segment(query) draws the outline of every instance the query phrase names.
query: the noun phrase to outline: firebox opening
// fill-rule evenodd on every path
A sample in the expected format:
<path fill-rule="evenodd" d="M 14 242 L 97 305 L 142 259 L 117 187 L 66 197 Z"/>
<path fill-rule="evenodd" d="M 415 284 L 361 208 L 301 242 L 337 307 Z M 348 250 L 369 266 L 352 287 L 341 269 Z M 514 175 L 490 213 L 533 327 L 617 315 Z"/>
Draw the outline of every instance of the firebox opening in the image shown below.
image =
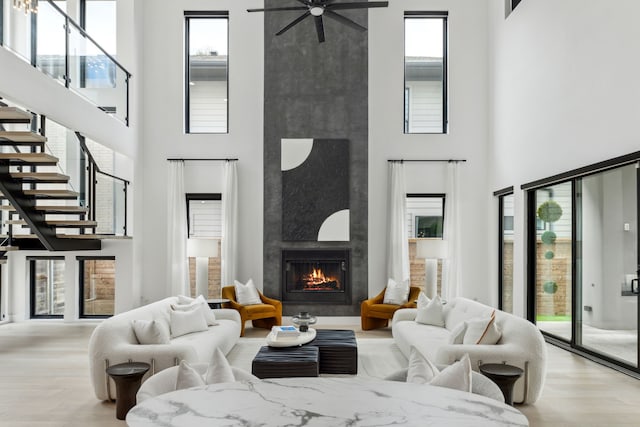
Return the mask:
<path fill-rule="evenodd" d="M 315 249 L 311 250 L 283 250 L 283 270 L 282 297 L 283 301 L 287 301 L 303 303 L 336 303 L 341 304 L 350 301 L 349 278 L 348 270 L 349 260 L 349 250 Z"/>
<path fill-rule="evenodd" d="M 291 275 L 291 280 L 287 280 L 287 292 L 345 292 L 341 278 L 343 269 L 345 269 L 344 262 L 318 262 L 312 263 L 297 263 L 294 265 L 289 264 L 287 268 Z"/>

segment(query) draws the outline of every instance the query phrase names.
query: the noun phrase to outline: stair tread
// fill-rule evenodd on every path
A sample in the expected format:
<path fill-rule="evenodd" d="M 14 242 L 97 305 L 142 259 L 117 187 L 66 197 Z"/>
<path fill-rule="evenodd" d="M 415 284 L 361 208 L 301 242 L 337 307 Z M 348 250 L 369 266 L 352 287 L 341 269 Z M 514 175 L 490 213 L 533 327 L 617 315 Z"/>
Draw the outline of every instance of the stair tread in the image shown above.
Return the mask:
<path fill-rule="evenodd" d="M 89 220 L 45 220 L 46 223 L 53 226 L 82 226 L 93 227 L 97 226 L 97 222 Z"/>
<path fill-rule="evenodd" d="M 11 251 L 16 251 L 20 249 L 18 246 L 0 246 L 0 251 L 6 251 L 4 252 Z"/>
<path fill-rule="evenodd" d="M 39 196 L 37 195 L 43 196 L 62 197 L 67 196 L 72 197 L 70 196 L 77 197 L 80 193 L 73 191 L 69 190 L 49 189 L 32 189 L 34 190 L 28 189 L 30 190 L 23 190 L 24 194 L 26 195 Z"/>
<path fill-rule="evenodd" d="M 25 163 L 40 164 L 47 164 L 54 165 L 58 163 L 58 159 L 54 156 L 44 153 L 0 153 L 0 161 L 17 161 Z"/>
<path fill-rule="evenodd" d="M 34 143 L 42 143 L 47 141 L 47 138 L 39 134 L 33 132 L 27 131 L 0 131 L 0 139 L 3 138 L 13 142 Z"/>
<path fill-rule="evenodd" d="M 29 123 L 32 117 L 30 113 L 16 107 L 0 107 L 0 122 L 12 122 Z"/>
<path fill-rule="evenodd" d="M 51 172 L 11 172 L 11 177 L 15 179 L 20 179 L 24 181 L 36 181 L 59 182 L 69 182 L 70 176 L 59 173 Z"/>
<path fill-rule="evenodd" d="M 89 213 L 89 208 L 78 206 L 66 206 L 62 205 L 58 206 L 40 205 L 35 206 L 35 210 L 39 211 L 48 212 L 53 212 L 76 213 Z"/>

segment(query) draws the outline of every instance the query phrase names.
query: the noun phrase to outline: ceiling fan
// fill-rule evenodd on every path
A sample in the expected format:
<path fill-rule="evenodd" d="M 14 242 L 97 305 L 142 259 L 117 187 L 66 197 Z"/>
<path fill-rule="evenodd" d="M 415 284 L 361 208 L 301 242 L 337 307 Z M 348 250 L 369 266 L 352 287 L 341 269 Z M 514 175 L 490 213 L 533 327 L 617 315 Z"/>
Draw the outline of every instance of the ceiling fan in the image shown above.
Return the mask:
<path fill-rule="evenodd" d="M 388 7 L 388 1 L 374 1 L 370 2 L 366 1 L 339 3 L 335 3 L 335 0 L 296 0 L 302 6 L 277 7 L 257 9 L 247 9 L 248 12 L 296 11 L 304 11 L 304 13 L 276 33 L 276 36 L 281 35 L 311 15 L 314 19 L 319 44 L 325 41 L 325 37 L 323 21 L 323 16 L 330 18 L 359 31 L 366 31 L 367 28 L 340 14 L 334 11 L 341 10 L 358 9 L 384 7 Z"/>

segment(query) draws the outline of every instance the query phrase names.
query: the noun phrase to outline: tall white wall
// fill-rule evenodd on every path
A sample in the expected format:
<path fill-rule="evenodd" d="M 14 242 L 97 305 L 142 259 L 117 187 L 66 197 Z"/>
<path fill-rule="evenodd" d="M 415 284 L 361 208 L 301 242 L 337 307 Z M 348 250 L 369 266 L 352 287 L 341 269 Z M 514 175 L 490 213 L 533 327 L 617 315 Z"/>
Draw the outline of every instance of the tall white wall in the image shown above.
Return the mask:
<path fill-rule="evenodd" d="M 388 9 L 375 9 L 369 12 L 369 215 L 369 295 L 377 294 L 387 282 L 386 262 L 387 172 L 387 159 L 467 159 L 466 163 L 460 163 L 462 260 L 463 274 L 461 289 L 464 296 L 491 303 L 492 292 L 497 294 L 497 287 L 487 281 L 489 269 L 486 256 L 492 235 L 487 232 L 489 198 L 487 188 L 487 152 L 489 128 L 487 0 L 405 0 L 390 2 Z M 449 11 L 449 133 L 445 135 L 429 134 L 403 134 L 404 11 Z M 446 188 L 446 163 L 405 163 L 407 192 L 429 192 L 444 193 Z"/>
<path fill-rule="evenodd" d="M 637 77 L 640 73 L 640 57 L 634 53 L 640 48 L 640 27 L 636 24 L 640 12 L 640 3 L 633 0 L 620 0 L 615 2 L 570 0 L 559 1 L 549 0 L 523 1 L 506 20 L 503 0 L 489 0 L 491 98 L 492 102 L 490 150 L 490 189 L 495 190 L 513 185 L 516 191 L 514 287 L 516 312 L 523 313 L 525 305 L 525 260 L 524 224 L 525 216 L 524 193 L 519 190 L 521 184 L 636 151 L 638 146 L 637 118 L 640 114 L 640 82 Z M 497 219 L 489 217 L 489 228 L 497 229 Z M 488 261 L 491 266 L 498 265 L 495 256 Z M 492 268 L 491 274 L 497 276 L 496 268 Z"/>
<path fill-rule="evenodd" d="M 262 287 L 263 167 L 263 15 L 259 13 L 247 13 L 245 9 L 264 7 L 261 0 L 242 1 L 224 0 L 213 2 L 205 0 L 159 2 L 143 1 L 145 16 L 143 27 L 144 61 L 143 98 L 143 153 L 140 160 L 144 190 L 137 238 L 142 238 L 141 256 L 142 303 L 164 297 L 166 292 L 167 218 L 167 158 L 238 158 L 239 202 L 239 279 L 245 281 L 252 277 L 258 287 Z M 229 10 L 229 134 L 184 134 L 184 15 L 184 11 Z M 222 164 L 205 162 L 187 162 L 185 166 L 187 192 L 221 192 Z"/>

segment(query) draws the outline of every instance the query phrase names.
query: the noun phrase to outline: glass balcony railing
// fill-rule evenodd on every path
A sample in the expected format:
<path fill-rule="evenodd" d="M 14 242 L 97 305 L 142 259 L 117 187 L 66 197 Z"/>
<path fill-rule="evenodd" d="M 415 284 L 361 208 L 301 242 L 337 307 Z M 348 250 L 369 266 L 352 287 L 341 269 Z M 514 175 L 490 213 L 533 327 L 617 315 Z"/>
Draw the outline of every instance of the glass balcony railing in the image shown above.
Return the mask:
<path fill-rule="evenodd" d="M 15 53 L 43 72 L 94 104 L 99 108 L 129 125 L 129 80 L 132 75 L 98 44 L 75 22 L 63 10 L 66 2 L 46 0 L 40 0 L 37 13 L 25 15 L 23 11 L 12 8 L 9 0 L 0 0 L 0 45 Z"/>

